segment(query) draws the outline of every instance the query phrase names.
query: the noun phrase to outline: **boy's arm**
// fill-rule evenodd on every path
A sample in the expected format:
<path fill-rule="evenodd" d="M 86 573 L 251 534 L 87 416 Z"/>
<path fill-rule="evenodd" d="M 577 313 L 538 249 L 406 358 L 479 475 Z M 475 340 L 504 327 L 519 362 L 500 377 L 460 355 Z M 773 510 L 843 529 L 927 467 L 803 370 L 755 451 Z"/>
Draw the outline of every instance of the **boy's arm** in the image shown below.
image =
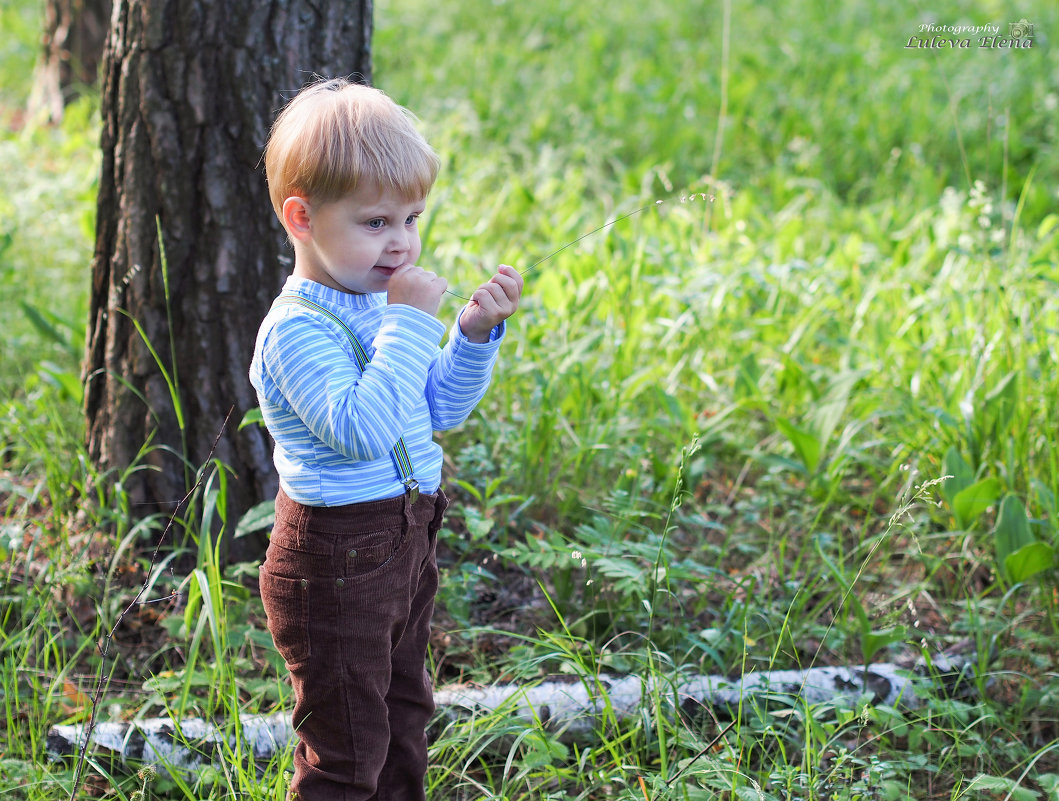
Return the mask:
<path fill-rule="evenodd" d="M 427 398 L 434 430 L 444 430 L 463 422 L 484 395 L 488 387 L 500 343 L 506 330 L 505 321 L 517 308 L 524 282 L 518 271 L 508 265 L 501 265 L 495 275 L 475 291 L 457 319 L 447 344 L 431 368 L 427 386 Z"/>
<path fill-rule="evenodd" d="M 427 380 L 426 395 L 434 430 L 446 430 L 463 422 L 484 396 L 490 384 L 492 373 L 506 329 L 505 322 L 496 326 L 485 343 L 472 343 L 463 332 L 458 319 L 451 329 L 449 338 L 444 348 L 440 349 L 430 367 Z"/>
<path fill-rule="evenodd" d="M 278 320 L 267 335 L 262 350 L 265 371 L 274 383 L 275 401 L 288 407 L 325 445 L 349 458 L 364 462 L 386 456 L 402 433 L 418 398 L 422 398 L 429 369 L 437 354 L 437 343 L 444 329 L 439 320 L 407 306 L 388 306 L 374 342 L 375 352 L 363 373 L 351 357 L 345 334 L 334 325 L 310 313 L 295 311 Z"/>

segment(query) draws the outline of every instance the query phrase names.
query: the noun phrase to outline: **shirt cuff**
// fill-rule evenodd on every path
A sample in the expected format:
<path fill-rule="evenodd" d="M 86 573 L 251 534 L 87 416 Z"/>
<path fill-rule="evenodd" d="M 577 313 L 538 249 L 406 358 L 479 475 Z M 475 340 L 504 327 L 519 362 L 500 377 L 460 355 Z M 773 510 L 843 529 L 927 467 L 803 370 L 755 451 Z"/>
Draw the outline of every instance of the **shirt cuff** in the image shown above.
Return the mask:
<path fill-rule="evenodd" d="M 463 346 L 472 347 L 486 347 L 502 341 L 506 332 L 506 320 L 501 322 L 490 331 L 489 340 L 485 343 L 474 343 L 470 341 L 462 331 L 459 324 L 460 316 L 458 315 L 449 336 L 461 342 Z"/>

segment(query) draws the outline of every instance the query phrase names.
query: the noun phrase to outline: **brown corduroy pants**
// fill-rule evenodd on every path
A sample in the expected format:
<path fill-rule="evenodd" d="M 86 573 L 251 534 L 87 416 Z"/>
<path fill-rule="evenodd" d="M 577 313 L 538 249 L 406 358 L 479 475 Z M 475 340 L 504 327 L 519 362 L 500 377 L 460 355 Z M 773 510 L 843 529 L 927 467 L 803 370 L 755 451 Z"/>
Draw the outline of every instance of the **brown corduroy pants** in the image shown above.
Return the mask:
<path fill-rule="evenodd" d="M 413 505 L 406 496 L 337 507 L 308 507 L 291 500 L 281 491 L 276 500 L 276 521 L 259 579 L 269 629 L 290 673 L 295 696 L 293 722 L 297 735 L 291 796 L 303 801 L 423 801 L 427 754 L 426 726 L 434 710 L 432 690 L 425 663 L 434 598 L 437 590 L 436 538 L 447 502 L 443 493 L 421 496 Z"/>

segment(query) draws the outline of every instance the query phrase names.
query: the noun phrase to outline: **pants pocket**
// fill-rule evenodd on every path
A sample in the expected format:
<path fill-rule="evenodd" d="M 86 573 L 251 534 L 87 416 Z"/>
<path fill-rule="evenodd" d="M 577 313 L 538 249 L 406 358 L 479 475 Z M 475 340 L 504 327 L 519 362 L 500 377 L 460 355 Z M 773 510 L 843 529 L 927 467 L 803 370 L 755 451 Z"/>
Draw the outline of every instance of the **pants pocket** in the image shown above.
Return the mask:
<path fill-rule="evenodd" d="M 349 548 L 346 554 L 346 574 L 351 578 L 360 580 L 382 569 L 396 557 L 405 541 L 405 532 L 401 529 L 388 530 L 357 535 L 347 540 L 353 547 Z"/>
<path fill-rule="evenodd" d="M 267 626 L 272 636 L 277 651 L 284 659 L 287 669 L 292 671 L 302 666 L 310 657 L 309 628 L 309 602 L 310 582 L 306 579 L 297 579 L 274 575 L 263 565 L 259 571 L 259 585 L 262 599 L 267 618 Z"/>

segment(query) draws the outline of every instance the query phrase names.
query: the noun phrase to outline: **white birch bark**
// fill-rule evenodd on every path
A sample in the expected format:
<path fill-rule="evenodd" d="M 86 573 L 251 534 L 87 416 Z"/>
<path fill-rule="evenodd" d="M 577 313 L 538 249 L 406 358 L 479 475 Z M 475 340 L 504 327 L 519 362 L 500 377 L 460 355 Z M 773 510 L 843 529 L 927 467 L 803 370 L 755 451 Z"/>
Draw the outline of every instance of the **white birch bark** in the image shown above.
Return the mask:
<path fill-rule="evenodd" d="M 536 720 L 561 737 L 590 736 L 605 714 L 621 720 L 638 714 L 646 698 L 659 694 L 668 700 L 674 716 L 678 710 L 692 716 L 705 707 L 726 716 L 732 715 L 740 704 L 788 708 L 796 704 L 811 706 L 827 703 L 855 704 L 861 701 L 899 708 L 919 707 L 926 696 L 939 691 L 938 683 L 952 685 L 963 676 L 963 664 L 939 658 L 934 661 L 934 679 L 927 678 L 925 668 L 914 671 L 886 663 L 872 665 L 869 670 L 852 667 L 830 667 L 750 673 L 734 679 L 718 676 L 680 676 L 665 680 L 633 676 L 595 676 L 546 681 L 532 685 L 452 686 L 435 691 L 435 701 L 442 716 L 457 717 L 470 714 L 507 714 L 532 726 Z M 180 737 L 173 720 L 166 718 L 125 723 L 109 722 L 97 724 L 90 737 L 95 749 L 109 752 L 123 764 L 153 763 L 160 771 L 199 769 L 222 757 L 234 743 L 232 733 L 197 718 L 179 721 Z M 294 734 L 288 712 L 269 715 L 249 715 L 240 717 L 241 738 L 255 760 L 268 760 L 285 747 L 292 747 Z M 47 751 L 54 758 L 76 754 L 84 738 L 83 726 L 54 726 L 48 734 Z"/>

